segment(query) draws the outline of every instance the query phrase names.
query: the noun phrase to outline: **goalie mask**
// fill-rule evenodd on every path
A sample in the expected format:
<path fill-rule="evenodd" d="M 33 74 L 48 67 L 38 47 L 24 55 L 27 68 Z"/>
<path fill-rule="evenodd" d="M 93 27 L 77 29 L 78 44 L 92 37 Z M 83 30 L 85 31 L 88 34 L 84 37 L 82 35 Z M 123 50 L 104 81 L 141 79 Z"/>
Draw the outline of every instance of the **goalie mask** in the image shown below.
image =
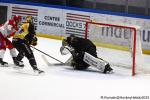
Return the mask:
<path fill-rule="evenodd" d="M 76 38 L 72 33 L 70 36 L 65 38 L 65 39 L 62 40 L 62 46 L 69 46 L 78 40 Z"/>

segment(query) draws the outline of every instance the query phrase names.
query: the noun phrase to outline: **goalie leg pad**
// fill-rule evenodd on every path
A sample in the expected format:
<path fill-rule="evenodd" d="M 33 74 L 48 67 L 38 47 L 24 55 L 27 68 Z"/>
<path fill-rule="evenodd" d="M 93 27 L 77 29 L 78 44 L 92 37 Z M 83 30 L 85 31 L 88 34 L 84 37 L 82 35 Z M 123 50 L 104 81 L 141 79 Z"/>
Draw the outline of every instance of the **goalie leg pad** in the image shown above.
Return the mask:
<path fill-rule="evenodd" d="M 99 59 L 86 52 L 85 52 L 84 56 L 83 61 L 90 65 L 95 67 L 101 71 L 99 72 L 104 72 L 105 68 L 105 66 L 109 63 L 101 59 Z"/>

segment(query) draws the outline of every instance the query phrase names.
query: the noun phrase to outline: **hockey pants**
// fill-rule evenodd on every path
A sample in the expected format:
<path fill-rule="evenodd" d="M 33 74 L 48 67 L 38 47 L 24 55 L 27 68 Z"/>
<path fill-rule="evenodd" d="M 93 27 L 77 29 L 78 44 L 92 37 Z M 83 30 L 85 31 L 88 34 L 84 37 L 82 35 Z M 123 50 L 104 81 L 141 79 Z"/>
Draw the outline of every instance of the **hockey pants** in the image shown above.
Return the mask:
<path fill-rule="evenodd" d="M 33 69 L 36 69 L 37 68 L 37 64 L 33 53 L 31 49 L 29 44 L 25 42 L 27 41 L 20 39 L 13 39 L 12 44 L 13 42 L 14 47 L 18 50 L 19 54 L 17 56 L 17 60 L 21 61 L 22 60 L 24 56 L 28 58 L 26 59 L 28 59 L 30 64 Z"/>

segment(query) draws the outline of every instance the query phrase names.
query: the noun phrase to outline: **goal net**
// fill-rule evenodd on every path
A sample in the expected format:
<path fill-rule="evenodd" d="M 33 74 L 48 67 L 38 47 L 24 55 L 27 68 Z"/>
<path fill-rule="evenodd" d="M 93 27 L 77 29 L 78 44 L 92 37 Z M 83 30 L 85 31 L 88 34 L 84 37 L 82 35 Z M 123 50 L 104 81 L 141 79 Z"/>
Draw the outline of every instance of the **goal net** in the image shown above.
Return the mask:
<path fill-rule="evenodd" d="M 139 34 L 137 30 L 141 27 L 134 26 L 130 26 L 124 25 L 126 26 L 121 25 L 117 25 L 101 23 L 97 22 L 86 22 L 85 33 L 85 38 L 87 38 L 91 40 L 97 45 L 99 45 L 103 47 L 113 48 L 117 48 L 122 50 L 118 50 L 109 52 L 109 50 L 105 49 L 103 49 L 103 51 L 100 49 L 98 56 L 103 59 L 108 61 L 112 66 L 122 67 L 125 68 L 132 69 L 132 75 L 134 76 L 136 73 L 141 72 L 145 72 L 150 71 L 144 68 L 144 60 L 142 52 L 141 41 L 141 37 L 140 32 Z"/>

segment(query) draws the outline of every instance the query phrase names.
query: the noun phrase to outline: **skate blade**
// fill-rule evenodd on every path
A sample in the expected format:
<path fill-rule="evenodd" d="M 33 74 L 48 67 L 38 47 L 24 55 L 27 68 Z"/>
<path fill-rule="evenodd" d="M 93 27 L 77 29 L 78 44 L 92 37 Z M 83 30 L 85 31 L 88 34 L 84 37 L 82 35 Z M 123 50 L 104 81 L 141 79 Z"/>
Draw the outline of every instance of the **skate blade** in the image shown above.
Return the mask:
<path fill-rule="evenodd" d="M 40 72 L 42 73 L 37 72 L 34 72 L 32 73 L 36 76 L 40 76 L 45 75 L 45 72 Z"/>
<path fill-rule="evenodd" d="M 36 73 L 30 70 L 20 69 L 14 69 L 16 70 L 15 73 L 18 73 L 23 75 L 36 76 L 42 76 L 46 74 L 44 73 L 39 73 L 41 74 L 37 73 Z"/>
<path fill-rule="evenodd" d="M 106 74 L 113 74 L 114 73 L 113 69 L 112 71 L 106 72 Z"/>
<path fill-rule="evenodd" d="M 18 67 L 14 66 L 13 69 L 18 70 L 20 70 L 24 68 L 22 67 Z"/>
<path fill-rule="evenodd" d="M 2 65 L 0 64 L 1 67 L 9 67 L 9 65 L 8 64 Z"/>

